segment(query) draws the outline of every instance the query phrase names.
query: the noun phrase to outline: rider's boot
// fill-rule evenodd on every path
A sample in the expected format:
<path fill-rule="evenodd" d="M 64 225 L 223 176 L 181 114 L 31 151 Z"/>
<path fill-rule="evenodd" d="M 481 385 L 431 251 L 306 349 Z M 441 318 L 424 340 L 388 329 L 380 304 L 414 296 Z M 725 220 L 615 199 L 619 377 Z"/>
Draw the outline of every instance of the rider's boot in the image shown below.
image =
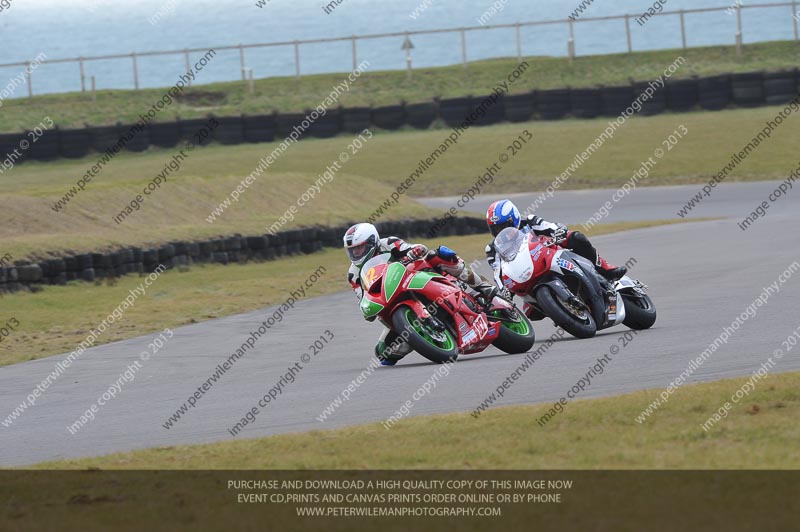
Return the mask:
<path fill-rule="evenodd" d="M 495 297 L 501 295 L 501 293 L 498 287 L 484 278 L 464 263 L 464 269 L 459 278 L 480 295 L 483 301 L 480 301 L 484 307 L 488 309 L 492 304 Z"/>
<path fill-rule="evenodd" d="M 402 338 L 391 330 L 386 329 L 381 335 L 375 347 L 375 355 L 381 361 L 381 365 L 388 366 L 392 366 L 408 354 L 412 350 L 409 344 Z"/>
<path fill-rule="evenodd" d="M 431 264 L 438 268 L 455 277 L 480 294 L 483 301 L 481 303 L 484 307 L 488 308 L 491 304 L 495 296 L 499 295 L 499 290 L 495 285 L 484 278 L 476 272 L 451 250 L 444 246 L 440 246 L 436 251 L 435 256 L 430 259 Z"/>
<path fill-rule="evenodd" d="M 494 285 L 484 280 L 480 280 L 482 281 L 474 285 L 470 284 L 470 288 L 471 288 L 480 294 L 483 300 L 483 304 L 486 308 L 490 307 L 495 297 L 501 294 L 500 293 L 499 289 Z"/>
<path fill-rule="evenodd" d="M 603 258 L 598 255 L 597 261 L 595 265 L 597 272 L 610 281 L 615 281 L 619 279 L 627 273 L 627 268 L 623 266 L 621 267 L 616 267 L 610 264 Z"/>
<path fill-rule="evenodd" d="M 610 281 L 616 281 L 628 272 L 626 267 L 616 267 L 610 264 L 600 256 L 596 249 L 582 232 L 575 231 L 570 231 L 567 236 L 565 247 L 571 249 L 581 256 L 593 262 L 596 270 L 601 276 Z"/>

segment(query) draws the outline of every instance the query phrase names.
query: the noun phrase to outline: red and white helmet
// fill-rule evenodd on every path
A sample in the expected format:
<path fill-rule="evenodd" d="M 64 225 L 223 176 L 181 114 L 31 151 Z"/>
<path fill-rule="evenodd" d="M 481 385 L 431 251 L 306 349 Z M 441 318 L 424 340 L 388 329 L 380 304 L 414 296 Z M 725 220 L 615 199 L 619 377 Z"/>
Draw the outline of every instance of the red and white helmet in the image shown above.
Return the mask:
<path fill-rule="evenodd" d="M 355 265 L 359 267 L 373 257 L 379 246 L 380 237 L 375 225 L 368 223 L 359 223 L 349 228 L 343 237 L 344 247 L 350 261 Z"/>
<path fill-rule="evenodd" d="M 502 200 L 496 201 L 489 206 L 486 216 L 486 221 L 492 236 L 496 237 L 504 228 L 513 227 L 519 229 L 521 221 L 521 216 L 520 212 L 514 203 L 506 198 Z"/>

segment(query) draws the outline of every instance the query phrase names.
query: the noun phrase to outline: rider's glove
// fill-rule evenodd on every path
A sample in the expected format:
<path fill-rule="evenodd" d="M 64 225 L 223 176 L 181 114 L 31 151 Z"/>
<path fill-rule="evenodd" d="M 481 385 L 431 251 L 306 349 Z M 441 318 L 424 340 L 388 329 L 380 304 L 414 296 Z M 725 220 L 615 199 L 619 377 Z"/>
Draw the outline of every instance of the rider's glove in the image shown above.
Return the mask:
<path fill-rule="evenodd" d="M 567 227 L 560 225 L 557 229 L 553 231 L 552 237 L 554 241 L 561 241 L 565 239 L 568 233 Z"/>
<path fill-rule="evenodd" d="M 428 249 L 425 245 L 416 245 L 411 249 L 407 252 L 406 257 L 411 262 L 418 260 L 424 257 L 428 253 Z"/>
<path fill-rule="evenodd" d="M 514 298 L 514 294 L 506 287 L 502 287 L 499 291 L 498 295 L 503 299 L 507 301 L 512 302 Z"/>

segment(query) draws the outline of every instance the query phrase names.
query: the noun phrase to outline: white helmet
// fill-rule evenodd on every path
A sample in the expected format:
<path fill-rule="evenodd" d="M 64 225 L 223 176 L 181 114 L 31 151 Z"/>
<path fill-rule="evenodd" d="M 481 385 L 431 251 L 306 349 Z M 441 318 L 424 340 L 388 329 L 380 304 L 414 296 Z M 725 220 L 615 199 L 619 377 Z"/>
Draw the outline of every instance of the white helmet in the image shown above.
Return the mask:
<path fill-rule="evenodd" d="M 349 228 L 343 237 L 344 247 L 348 257 L 354 265 L 360 267 L 374 255 L 379 246 L 380 237 L 375 225 L 368 223 L 359 223 Z"/>

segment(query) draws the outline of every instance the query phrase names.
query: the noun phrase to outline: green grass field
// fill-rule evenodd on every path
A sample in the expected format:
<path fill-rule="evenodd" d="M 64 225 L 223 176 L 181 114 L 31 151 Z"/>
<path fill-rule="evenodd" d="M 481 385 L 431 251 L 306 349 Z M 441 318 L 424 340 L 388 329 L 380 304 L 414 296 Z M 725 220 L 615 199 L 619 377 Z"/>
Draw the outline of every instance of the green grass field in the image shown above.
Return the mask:
<path fill-rule="evenodd" d="M 572 62 L 565 58 L 539 57 L 525 58 L 532 67 L 524 77 L 514 85 L 513 92 L 566 87 L 624 84 L 631 78 L 641 81 L 655 79 L 679 54 L 687 59 L 676 77 L 759 70 L 773 70 L 796 67 L 800 58 L 800 47 L 791 40 L 747 45 L 744 54 L 738 57 L 733 46 L 723 46 L 579 57 Z M 250 95 L 241 81 L 203 85 L 201 72 L 197 85 L 159 115 L 161 121 L 173 120 L 176 116 L 187 118 L 215 115 L 264 114 L 272 110 L 295 111 L 316 107 L 347 74 L 331 74 L 305 76 L 299 81 L 292 77 L 263 79 L 255 81 L 255 93 Z M 486 94 L 516 66 L 516 59 L 501 59 L 471 63 L 465 71 L 459 66 L 415 70 L 413 80 L 408 80 L 405 71 L 367 71 L 339 101 L 345 107 L 394 104 L 402 100 L 413 102 L 429 101 L 433 96 L 446 97 Z M 86 94 L 77 93 L 37 96 L 31 99 L 15 99 L 6 101 L 0 114 L 0 132 L 21 131 L 49 116 L 61 127 L 82 127 L 86 123 L 97 125 L 134 122 L 142 111 L 150 108 L 164 94 L 164 89 L 99 91 L 95 102 Z"/>
<path fill-rule="evenodd" d="M 45 163 L 27 163 L 6 174 L 0 197 L 0 250 L 18 258 L 57 250 L 86 251 L 118 245 L 155 244 L 175 239 L 190 239 L 237 233 L 261 234 L 305 192 L 348 145 L 349 137 L 343 136 L 331 139 L 303 141 L 291 146 L 213 225 L 205 219 L 258 164 L 258 160 L 274 150 L 276 143 L 233 146 L 213 146 L 192 152 L 181 168 L 123 224 L 117 225 L 111 220 L 172 157 L 174 150 L 152 149 L 142 154 L 121 154 L 60 213 L 50 208 L 95 161 L 94 157 Z M 690 132 L 661 160 L 641 186 L 700 183 L 721 170 L 734 152 L 744 146 L 778 110 L 777 106 L 754 109 L 633 117 L 560 188 L 620 187 L 681 124 Z M 442 215 L 413 201 L 409 196 L 462 195 L 525 128 L 535 136 L 480 192 L 486 199 L 513 192 L 544 190 L 606 127 L 606 119 L 501 124 L 467 131 L 387 214 L 385 219 L 432 217 Z M 306 225 L 343 223 L 367 218 L 445 137 L 445 130 L 380 132 L 342 167 L 342 171 L 284 228 Z M 784 178 L 798 163 L 794 140 L 800 136 L 800 121 L 792 117 L 733 172 L 728 181 Z M 558 213 L 547 212 L 543 215 L 558 219 Z"/>
<path fill-rule="evenodd" d="M 701 426 L 747 379 L 730 379 L 682 387 L 642 425 L 633 420 L 662 390 L 646 390 L 613 397 L 570 402 L 561 413 L 542 428 L 534 422 L 553 405 L 545 404 L 490 409 L 477 419 L 467 413 L 405 418 L 388 430 L 378 423 L 327 431 L 315 431 L 202 445 L 159 448 L 95 458 L 43 463 L 36 467 L 44 469 L 240 469 L 244 470 L 279 469 L 495 469 L 800 469 L 800 455 L 795 451 L 800 432 L 796 419 L 800 412 L 800 372 L 769 375 L 721 421 L 706 433 Z M 402 453 L 396 450 L 397 442 L 402 442 Z M 352 452 L 356 449 L 369 449 L 369 452 Z"/>

